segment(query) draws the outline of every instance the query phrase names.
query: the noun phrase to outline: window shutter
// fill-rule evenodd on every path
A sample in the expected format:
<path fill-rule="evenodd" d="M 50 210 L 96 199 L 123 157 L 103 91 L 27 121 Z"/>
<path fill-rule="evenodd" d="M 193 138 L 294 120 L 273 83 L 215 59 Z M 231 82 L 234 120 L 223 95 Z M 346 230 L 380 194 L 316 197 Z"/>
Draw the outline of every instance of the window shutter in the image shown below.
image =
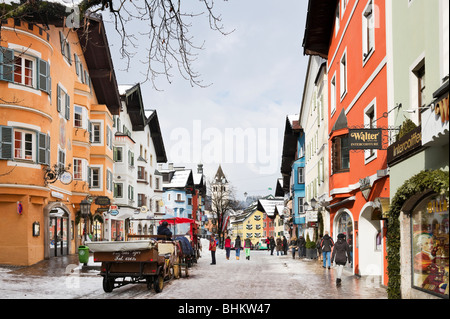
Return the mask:
<path fill-rule="evenodd" d="M 37 153 L 37 162 L 40 164 L 47 164 L 47 135 L 42 133 L 37 133 L 37 139 L 38 143 L 37 148 L 38 152 Z"/>
<path fill-rule="evenodd" d="M 90 121 L 88 121 L 88 128 L 89 138 L 89 142 L 93 143 L 92 142 L 92 122 Z"/>
<path fill-rule="evenodd" d="M 37 63 L 38 67 L 38 89 L 39 89 L 45 92 L 49 93 L 49 83 L 48 78 L 50 77 L 49 70 L 49 65 L 47 61 L 40 59 L 39 58 Z"/>
<path fill-rule="evenodd" d="M 61 89 L 59 85 L 57 87 L 57 110 L 60 114 L 61 110 Z"/>
<path fill-rule="evenodd" d="M 113 161 L 116 162 L 117 162 L 117 147 L 113 147 Z"/>
<path fill-rule="evenodd" d="M 69 94 L 66 93 L 65 98 L 66 96 L 66 103 L 65 118 L 68 120 L 70 120 L 70 110 L 71 112 L 70 105 L 70 98 Z"/>
<path fill-rule="evenodd" d="M 65 55 L 65 38 L 62 32 L 63 31 L 59 31 L 60 38 L 61 52 L 64 57 Z"/>
<path fill-rule="evenodd" d="M 2 126 L 0 126 L 0 159 L 12 159 L 13 157 L 13 131 L 12 127 Z"/>
<path fill-rule="evenodd" d="M 77 55 L 77 54 L 74 53 L 74 57 L 75 65 L 76 73 L 78 76 L 80 72 L 79 67 L 80 61 Z"/>
<path fill-rule="evenodd" d="M 51 147 L 50 140 L 51 142 L 50 135 L 46 135 L 46 164 L 49 165 L 50 165 L 50 153 L 51 155 L 50 150 Z"/>
<path fill-rule="evenodd" d="M 4 47 L 0 47 L 0 80 L 8 81 L 9 82 L 13 82 L 14 71 L 14 51 L 10 49 Z"/>
<path fill-rule="evenodd" d="M 88 187 L 91 188 L 91 169 L 88 165 L 87 169 L 88 177 Z"/>

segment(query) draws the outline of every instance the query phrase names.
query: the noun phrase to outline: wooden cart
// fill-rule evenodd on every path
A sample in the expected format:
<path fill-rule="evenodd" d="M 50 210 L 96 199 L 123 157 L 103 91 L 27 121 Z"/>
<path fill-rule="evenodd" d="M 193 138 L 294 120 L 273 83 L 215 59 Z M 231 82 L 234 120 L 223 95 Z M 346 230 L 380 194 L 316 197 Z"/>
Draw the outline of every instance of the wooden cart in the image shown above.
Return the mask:
<path fill-rule="evenodd" d="M 103 290 L 108 293 L 114 289 L 128 284 L 139 283 L 146 283 L 149 289 L 154 288 L 155 292 L 159 293 L 163 290 L 164 280 L 171 280 L 174 276 L 174 264 L 178 257 L 178 250 L 175 242 L 171 241 L 150 239 L 146 240 L 106 242 L 92 242 L 87 245 L 94 254 L 94 261 L 102 263 L 100 275 L 103 276 Z"/>

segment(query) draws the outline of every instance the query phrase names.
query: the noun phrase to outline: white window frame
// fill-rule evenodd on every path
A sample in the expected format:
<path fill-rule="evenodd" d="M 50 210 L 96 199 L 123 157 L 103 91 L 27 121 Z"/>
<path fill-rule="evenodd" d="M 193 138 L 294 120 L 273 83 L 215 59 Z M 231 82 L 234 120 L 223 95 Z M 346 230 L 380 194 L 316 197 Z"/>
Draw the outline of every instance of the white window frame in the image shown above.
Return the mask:
<path fill-rule="evenodd" d="M 348 69 L 347 48 L 346 48 L 343 53 L 340 61 L 340 101 L 342 101 L 347 94 L 348 88 L 347 83 L 348 85 L 348 75 L 347 71 Z"/>
<path fill-rule="evenodd" d="M 103 121 L 99 120 L 91 120 L 92 130 L 92 139 L 91 144 L 95 144 L 97 146 L 103 146 L 103 134 L 104 136 L 103 129 Z M 99 140 L 97 143 L 95 140 L 95 131 L 96 131 L 95 127 L 98 126 L 98 134 Z"/>
<path fill-rule="evenodd" d="M 371 127 L 369 114 L 373 114 L 373 120 L 376 120 L 376 97 L 375 99 L 371 101 L 367 107 L 365 107 L 364 112 L 364 124 L 365 128 L 376 128 L 377 126 L 376 122 L 375 121 L 374 126 Z M 377 158 L 377 150 L 375 149 L 368 149 L 364 150 L 364 157 L 365 165 L 366 165 Z"/>
<path fill-rule="evenodd" d="M 37 60 L 36 58 L 26 54 L 15 51 L 14 54 L 14 67 L 13 82 L 14 84 L 23 85 L 32 88 L 36 89 L 37 87 L 37 78 L 36 80 L 37 70 L 36 66 L 37 64 Z M 25 78 L 26 78 L 25 71 L 26 67 L 25 66 L 25 61 L 29 61 L 32 63 L 31 70 L 31 85 L 26 83 Z M 20 81 L 16 81 L 16 59 L 20 59 L 21 74 L 20 75 Z"/>
<path fill-rule="evenodd" d="M 36 151 L 37 145 L 36 136 L 36 132 L 28 130 L 22 129 L 18 129 L 14 128 L 13 131 L 13 159 L 16 160 L 20 160 L 32 162 L 36 162 Z M 25 137 L 28 133 L 31 137 L 31 147 L 32 145 L 31 154 L 31 158 L 26 158 L 25 151 L 26 151 L 25 144 L 26 144 Z M 20 133 L 21 137 L 21 145 L 19 150 L 20 154 L 20 156 L 16 156 L 16 150 L 17 152 L 16 143 L 16 133 Z"/>
<path fill-rule="evenodd" d="M 99 165 L 91 165 L 90 168 L 91 171 L 90 176 L 90 189 L 92 189 L 99 190 L 99 191 L 103 190 L 103 166 Z M 94 187 L 93 185 L 94 177 L 94 173 L 93 175 L 94 170 L 98 170 L 98 187 Z"/>
<path fill-rule="evenodd" d="M 362 53 L 363 67 L 373 54 L 375 50 L 375 8 L 373 0 L 369 0 L 363 11 L 362 16 Z M 368 12 L 371 12 L 371 18 L 368 17 Z M 369 7 L 372 9 L 369 11 Z"/>
<path fill-rule="evenodd" d="M 332 78 L 330 82 L 330 106 L 331 111 L 330 113 L 332 118 L 336 111 L 337 98 L 336 83 L 336 73 L 335 73 Z"/>

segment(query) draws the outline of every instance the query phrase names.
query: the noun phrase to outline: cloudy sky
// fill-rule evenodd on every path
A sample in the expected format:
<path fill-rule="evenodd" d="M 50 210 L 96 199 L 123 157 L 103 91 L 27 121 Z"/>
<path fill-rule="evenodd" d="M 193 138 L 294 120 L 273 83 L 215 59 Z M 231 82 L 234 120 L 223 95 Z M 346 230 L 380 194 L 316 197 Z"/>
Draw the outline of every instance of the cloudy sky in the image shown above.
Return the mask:
<path fill-rule="evenodd" d="M 209 29 L 206 15 L 194 20 L 191 32 L 195 42 L 204 46 L 193 66 L 205 84 L 211 84 L 208 88 L 193 87 L 175 71 L 172 84 L 162 76 L 155 81 L 160 91 L 155 90 L 150 82 L 141 83 L 146 109 L 157 109 L 168 160 L 176 165 L 194 168 L 201 162 L 208 179 L 212 179 L 220 163 L 224 172 L 235 188 L 237 198 L 243 199 L 245 191 L 250 195 L 261 195 L 274 194 L 276 179 L 280 176 L 280 163 L 286 115 L 299 113 L 307 62 L 307 57 L 303 55 L 302 43 L 307 9 L 307 1 L 289 0 L 215 0 L 215 12 L 221 14 L 226 31 L 235 31 L 226 36 Z M 119 84 L 132 84 L 144 81 L 144 77 L 141 73 L 146 68 L 140 61 L 139 53 L 132 61 L 130 68 L 126 70 L 126 64 L 119 52 L 120 42 L 112 23 L 106 23 L 116 73 Z M 204 11 L 201 1 L 190 1 L 185 5 L 194 5 L 193 11 L 199 12 Z M 137 35 L 144 25 L 135 22 L 128 27 Z M 106 14 L 102 14 L 105 23 L 111 18 Z M 138 47 L 138 52 L 144 52 L 145 47 Z M 139 42 L 145 45 L 145 37 Z"/>

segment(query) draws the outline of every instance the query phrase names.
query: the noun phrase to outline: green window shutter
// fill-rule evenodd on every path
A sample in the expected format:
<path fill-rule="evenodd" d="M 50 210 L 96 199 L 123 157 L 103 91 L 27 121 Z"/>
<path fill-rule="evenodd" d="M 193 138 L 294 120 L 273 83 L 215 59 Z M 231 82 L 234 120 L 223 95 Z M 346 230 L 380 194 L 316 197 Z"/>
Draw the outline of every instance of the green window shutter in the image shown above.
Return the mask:
<path fill-rule="evenodd" d="M 9 82 L 13 82 L 14 76 L 14 50 L 3 47 L 0 47 L 0 80 L 8 81 Z"/>
<path fill-rule="evenodd" d="M 60 114 L 61 110 L 61 88 L 58 84 L 57 86 L 57 110 Z"/>
<path fill-rule="evenodd" d="M 89 167 L 87 167 L 88 179 L 88 187 L 91 188 L 91 168 Z"/>
<path fill-rule="evenodd" d="M 49 65 L 47 61 L 41 59 L 37 59 L 38 70 L 37 75 L 38 73 L 38 79 L 37 83 L 38 85 L 38 89 L 48 93 L 50 92 L 49 87 L 49 83 L 48 78 L 50 77 L 49 70 Z"/>
<path fill-rule="evenodd" d="M 50 165 L 50 153 L 51 155 L 50 149 L 51 147 L 50 140 L 51 142 L 50 135 L 46 135 L 46 164 L 49 165 Z"/>
<path fill-rule="evenodd" d="M 71 110 L 70 105 L 70 97 L 66 92 L 66 103 L 65 118 L 68 120 L 70 120 L 70 114 Z"/>
<path fill-rule="evenodd" d="M 77 55 L 77 54 L 74 53 L 74 57 L 75 65 L 76 73 L 78 76 L 80 72 L 79 67 L 80 61 Z"/>
<path fill-rule="evenodd" d="M 0 159 L 12 159 L 13 157 L 13 131 L 12 127 L 2 126 L 0 126 Z"/>
<path fill-rule="evenodd" d="M 47 140 L 47 135 L 42 133 L 37 132 L 37 162 L 40 164 L 45 164 L 47 163 L 46 158 L 46 154 L 47 144 L 46 146 Z"/>

